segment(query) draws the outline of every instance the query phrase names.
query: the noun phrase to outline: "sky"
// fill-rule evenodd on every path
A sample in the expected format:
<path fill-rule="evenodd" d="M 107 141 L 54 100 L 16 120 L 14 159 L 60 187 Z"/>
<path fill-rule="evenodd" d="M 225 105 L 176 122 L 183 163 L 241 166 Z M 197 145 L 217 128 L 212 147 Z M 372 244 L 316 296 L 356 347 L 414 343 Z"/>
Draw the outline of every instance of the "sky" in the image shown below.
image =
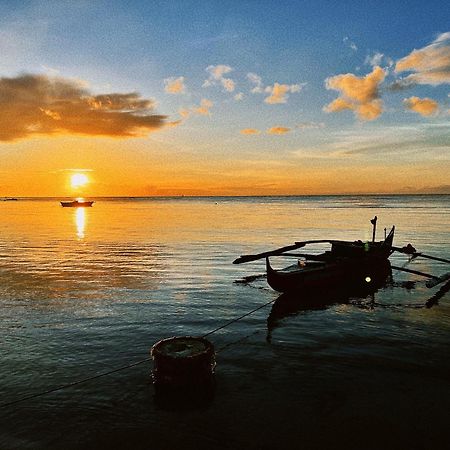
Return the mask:
<path fill-rule="evenodd" d="M 0 196 L 150 196 L 195 195 L 288 195 L 386 193 L 450 193 L 450 7 L 447 1 L 216 1 L 113 1 L 14 1 L 0 0 Z"/>

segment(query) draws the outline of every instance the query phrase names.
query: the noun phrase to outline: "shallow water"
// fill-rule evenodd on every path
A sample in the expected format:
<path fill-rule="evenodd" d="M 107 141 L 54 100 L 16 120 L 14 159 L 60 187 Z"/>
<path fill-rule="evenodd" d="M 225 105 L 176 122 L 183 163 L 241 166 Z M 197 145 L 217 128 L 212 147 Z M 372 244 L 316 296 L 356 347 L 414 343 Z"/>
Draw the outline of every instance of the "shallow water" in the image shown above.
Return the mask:
<path fill-rule="evenodd" d="M 234 283 L 245 276 L 265 273 L 263 261 L 233 266 L 232 261 L 241 254 L 254 253 L 308 239 L 371 239 L 371 217 L 378 215 L 379 239 L 384 229 L 396 224 L 396 246 L 412 243 L 419 251 L 449 258 L 450 196 L 338 196 L 310 197 L 123 199 L 98 199 L 91 209 L 60 208 L 57 199 L 0 202 L 0 353 L 0 400 L 2 404 L 147 358 L 151 346 L 160 339 L 176 335 L 203 335 L 279 297 L 260 277 L 248 283 Z M 450 313 L 448 293 L 429 309 L 425 303 L 439 288 L 427 289 L 421 277 L 394 271 L 393 278 L 373 296 L 329 299 L 329 305 L 308 307 L 296 304 L 284 311 L 270 304 L 207 337 L 218 350 L 215 398 L 202 404 L 162 401 L 156 398 L 150 380 L 151 362 L 0 409 L 0 449 L 133 448 L 338 448 L 437 448 L 450 438 L 447 413 L 450 407 L 449 359 Z M 406 267 L 437 275 L 450 271 L 447 264 L 419 258 Z M 405 255 L 393 254 L 391 262 L 399 267 L 407 262 Z M 274 266 L 282 266 L 286 261 L 273 257 Z"/>

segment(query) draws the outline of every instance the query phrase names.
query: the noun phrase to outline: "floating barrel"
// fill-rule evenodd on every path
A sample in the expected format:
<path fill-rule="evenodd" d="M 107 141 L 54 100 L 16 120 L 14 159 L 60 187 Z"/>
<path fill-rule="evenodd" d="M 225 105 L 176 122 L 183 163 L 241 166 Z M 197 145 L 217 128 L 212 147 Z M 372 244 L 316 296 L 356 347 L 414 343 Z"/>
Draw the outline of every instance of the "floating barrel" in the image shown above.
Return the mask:
<path fill-rule="evenodd" d="M 213 383 L 214 372 L 215 368 L 215 354 L 213 344 L 206 339 L 201 337 L 183 336 L 185 337 L 175 337 L 164 339 L 156 343 L 151 349 L 151 355 L 154 361 L 153 376 L 153 380 L 155 387 L 164 388 L 183 388 L 209 386 Z"/>

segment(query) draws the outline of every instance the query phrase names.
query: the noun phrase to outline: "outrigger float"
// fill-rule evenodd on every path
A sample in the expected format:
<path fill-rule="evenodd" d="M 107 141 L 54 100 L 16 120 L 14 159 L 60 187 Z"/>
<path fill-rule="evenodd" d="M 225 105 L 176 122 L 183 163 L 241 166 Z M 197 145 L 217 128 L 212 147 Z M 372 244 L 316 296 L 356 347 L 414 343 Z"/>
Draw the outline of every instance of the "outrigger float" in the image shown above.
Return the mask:
<path fill-rule="evenodd" d="M 320 291 L 330 291 L 348 285 L 364 282 L 370 283 L 371 279 L 367 274 L 385 270 L 387 264 L 393 269 L 423 276 L 428 278 L 427 287 L 433 287 L 450 279 L 450 272 L 441 276 L 437 276 L 414 270 L 391 265 L 389 261 L 390 256 L 394 251 L 406 254 L 413 258 L 422 257 L 448 263 L 449 260 L 417 252 L 411 244 L 401 248 L 393 246 L 395 227 L 394 225 L 382 241 L 375 241 L 377 217 L 371 220 L 373 227 L 372 242 L 333 240 L 313 240 L 296 242 L 292 245 L 253 255 L 242 255 L 232 263 L 239 264 L 265 258 L 267 279 L 269 286 L 275 290 L 284 293 Z M 290 253 L 311 244 L 318 243 L 331 243 L 331 249 L 320 254 Z M 268 259 L 272 256 L 295 257 L 299 262 L 279 270 L 275 270 Z"/>

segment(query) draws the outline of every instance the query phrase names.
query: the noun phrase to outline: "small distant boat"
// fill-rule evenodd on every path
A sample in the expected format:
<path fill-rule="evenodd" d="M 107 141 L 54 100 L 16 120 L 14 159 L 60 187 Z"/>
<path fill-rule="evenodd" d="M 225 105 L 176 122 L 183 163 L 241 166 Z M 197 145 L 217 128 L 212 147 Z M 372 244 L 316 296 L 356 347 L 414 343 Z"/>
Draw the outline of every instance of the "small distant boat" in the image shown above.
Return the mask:
<path fill-rule="evenodd" d="M 71 201 L 61 201 L 60 203 L 62 207 L 90 207 L 93 205 L 94 201 L 88 201 L 75 200 Z"/>
<path fill-rule="evenodd" d="M 18 199 L 16 198 L 10 197 L 6 197 L 8 198 L 4 198 L 3 201 L 18 201 Z"/>

